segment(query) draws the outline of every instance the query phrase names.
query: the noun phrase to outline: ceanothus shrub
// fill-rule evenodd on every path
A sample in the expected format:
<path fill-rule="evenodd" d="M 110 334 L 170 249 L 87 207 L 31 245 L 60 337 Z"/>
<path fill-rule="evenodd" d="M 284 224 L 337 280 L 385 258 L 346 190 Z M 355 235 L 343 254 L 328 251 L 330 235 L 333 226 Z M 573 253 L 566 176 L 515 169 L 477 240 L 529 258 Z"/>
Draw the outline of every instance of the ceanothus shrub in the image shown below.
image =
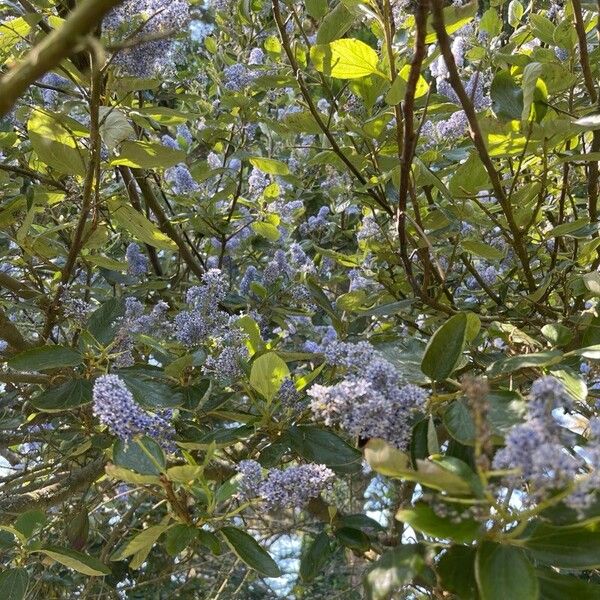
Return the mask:
<path fill-rule="evenodd" d="M 0 3 L 0 407 L 0 598 L 314 598 L 544 600 L 600 597 L 599 470 L 600 453 L 599 163 L 600 155 L 598 6 L 569 2 L 325 1 L 50 0 Z"/>

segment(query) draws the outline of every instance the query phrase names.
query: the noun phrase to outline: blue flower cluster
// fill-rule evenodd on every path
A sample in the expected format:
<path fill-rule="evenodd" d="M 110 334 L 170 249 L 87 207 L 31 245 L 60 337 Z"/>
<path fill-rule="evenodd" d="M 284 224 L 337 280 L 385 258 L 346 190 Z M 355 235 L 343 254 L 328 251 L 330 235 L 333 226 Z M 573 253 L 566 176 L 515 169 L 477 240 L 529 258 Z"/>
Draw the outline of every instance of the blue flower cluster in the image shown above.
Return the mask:
<path fill-rule="evenodd" d="M 93 413 L 114 435 L 127 442 L 139 435 L 147 435 L 155 439 L 167 449 L 173 450 L 174 429 L 166 417 L 171 415 L 151 415 L 141 408 L 135 401 L 131 393 L 122 379 L 116 375 L 109 374 L 96 378 L 93 389 Z"/>
<path fill-rule="evenodd" d="M 284 469 L 270 469 L 263 478 L 261 466 L 253 460 L 246 460 L 239 463 L 238 471 L 242 476 L 239 482 L 239 495 L 244 501 L 259 497 L 267 509 L 300 508 L 304 507 L 310 499 L 318 497 L 322 492 L 330 489 L 335 476 L 332 470 L 321 464 L 310 464 L 294 466 Z"/>
<path fill-rule="evenodd" d="M 125 313 L 113 343 L 112 353 L 115 355 L 114 364 L 117 368 L 132 366 L 135 362 L 133 356 L 134 341 L 132 335 L 144 333 L 164 332 L 168 327 L 166 316 L 169 306 L 164 302 L 158 302 L 149 314 L 144 314 L 144 305 L 134 297 L 127 297 L 125 301 Z"/>
<path fill-rule="evenodd" d="M 172 65 L 174 42 L 168 38 L 144 41 L 144 38 L 180 31 L 182 27 L 189 22 L 189 3 L 184 0 L 126 0 L 108 14 L 103 23 L 104 31 L 114 39 L 126 39 L 131 42 L 130 36 L 139 43 L 120 50 L 113 58 L 113 62 L 127 75 L 142 78 L 146 78 L 165 73 Z"/>
<path fill-rule="evenodd" d="M 321 348 L 329 364 L 346 368 L 347 373 L 344 379 L 338 383 L 330 386 L 315 384 L 307 392 L 312 399 L 311 408 L 315 417 L 329 426 L 339 426 L 350 434 L 362 438 L 380 438 L 402 450 L 407 449 L 411 437 L 412 425 L 411 419 L 415 412 L 423 409 L 428 396 L 426 391 L 412 384 L 403 385 L 399 374 L 393 365 L 379 355 L 371 345 L 364 341 L 355 344 L 334 341 Z"/>
<path fill-rule="evenodd" d="M 229 322 L 229 315 L 219 308 L 219 304 L 224 300 L 227 290 L 225 278 L 219 269 L 211 269 L 204 274 L 202 281 L 202 285 L 193 287 L 187 292 L 186 299 L 191 308 L 176 315 L 174 325 L 176 339 L 187 347 L 193 347 L 205 342 L 209 335 L 218 335 Z"/>
<path fill-rule="evenodd" d="M 583 461 L 577 456 L 569 452 L 564 446 L 573 444 L 572 436 L 557 423 L 551 412 L 558 407 L 571 408 L 572 401 L 561 382 L 552 376 L 546 376 L 535 381 L 531 388 L 528 406 L 527 420 L 511 429 L 505 438 L 505 446 L 496 453 L 493 462 L 493 469 L 514 471 L 504 478 L 504 483 L 516 487 L 529 486 L 528 502 L 535 503 L 543 499 L 552 492 L 560 490 L 574 483 L 575 477 L 583 465 Z M 578 494 L 576 502 L 581 503 L 582 498 Z"/>
<path fill-rule="evenodd" d="M 127 246 L 126 253 L 126 258 L 128 265 L 127 271 L 129 275 L 138 277 L 144 274 L 148 271 L 148 259 L 146 255 L 142 253 L 138 244 L 133 242 Z"/>
<path fill-rule="evenodd" d="M 181 163 L 165 170 L 165 179 L 171 186 L 172 191 L 177 195 L 187 195 L 199 191 L 200 187 L 198 183 L 194 179 L 190 171 L 186 165 Z"/>

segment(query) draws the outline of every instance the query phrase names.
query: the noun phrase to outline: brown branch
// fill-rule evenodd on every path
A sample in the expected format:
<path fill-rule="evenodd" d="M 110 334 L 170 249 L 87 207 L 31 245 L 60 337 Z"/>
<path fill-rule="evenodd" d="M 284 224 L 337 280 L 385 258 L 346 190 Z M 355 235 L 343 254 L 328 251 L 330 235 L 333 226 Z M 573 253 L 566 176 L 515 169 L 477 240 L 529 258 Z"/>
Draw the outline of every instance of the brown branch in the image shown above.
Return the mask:
<path fill-rule="evenodd" d="M 104 459 L 102 458 L 94 461 L 67 476 L 53 479 L 46 486 L 41 489 L 22 494 L 16 494 L 0 500 L 0 522 L 12 521 L 14 516 L 35 508 L 45 509 L 69 499 L 72 495 L 88 486 L 104 473 Z"/>
<path fill-rule="evenodd" d="M 128 167 L 121 166 L 117 168 L 123 179 L 123 181 L 132 205 L 138 212 L 142 213 L 142 207 L 141 202 L 133 175 Z M 149 256 L 154 272 L 159 277 L 163 275 L 162 268 L 155 248 L 149 244 L 145 244 L 146 249 Z"/>
<path fill-rule="evenodd" d="M 0 164 L 0 171 L 4 171 L 20 175 L 28 178 L 37 180 L 42 183 L 57 188 L 64 192 L 69 192 L 68 187 L 50 177 L 45 176 L 30 169 L 10 165 Z"/>
<path fill-rule="evenodd" d="M 280 8 L 279 0 L 272 0 L 273 13 L 275 20 L 282 42 L 285 51 L 304 100 L 306 103 L 312 116 L 319 127 L 328 140 L 334 152 L 342 161 L 355 178 L 363 185 L 367 185 L 367 180 L 360 172 L 341 149 L 331 131 L 323 121 L 314 103 L 304 80 L 293 51 L 290 45 L 290 41 L 286 31 Z M 373 189 L 367 189 L 366 191 L 388 215 L 393 216 L 393 211 L 386 201 L 385 197 L 381 197 Z"/>
<path fill-rule="evenodd" d="M 580 63 L 583 73 L 585 85 L 592 103 L 596 103 L 597 99 L 597 93 L 595 87 L 589 61 L 589 56 L 587 46 L 587 39 L 580 0 L 572 0 L 573 9 L 575 21 L 575 27 L 577 35 L 580 55 Z"/>
<path fill-rule="evenodd" d="M 4 288 L 10 291 L 20 298 L 27 299 L 33 298 L 39 295 L 38 292 L 7 274 L 0 272 L 0 288 Z"/>
<path fill-rule="evenodd" d="M 78 257 L 84 242 L 83 236 L 92 204 L 92 195 L 94 191 L 94 187 L 99 185 L 100 143 L 100 136 L 99 109 L 101 101 L 102 81 L 102 65 L 104 61 L 104 51 L 99 42 L 94 38 L 90 38 L 88 42 L 90 48 L 91 66 L 92 72 L 91 76 L 90 117 L 90 158 L 84 183 L 80 216 L 76 228 L 66 261 L 61 273 L 61 281 L 52 302 L 48 308 L 41 340 L 47 340 L 53 328 L 59 305 L 64 291 L 69 282 Z"/>
<path fill-rule="evenodd" d="M 194 274 L 199 278 L 203 276 L 204 270 L 194 257 L 177 227 L 172 224 L 159 202 L 141 170 L 137 169 L 130 169 L 142 193 L 142 195 L 148 207 L 155 216 L 161 229 L 167 236 L 173 240 L 178 247 L 182 258 Z"/>
<path fill-rule="evenodd" d="M 47 72 L 59 65 L 62 60 L 72 54 L 76 49 L 81 38 L 91 32 L 111 9 L 122 2 L 122 0 L 84 0 L 75 9 L 65 21 L 60 29 L 55 30 L 29 51 L 27 55 L 20 61 L 0 79 L 0 116 L 3 116 L 10 111 L 19 97 L 27 90 L 28 86 Z"/>
<path fill-rule="evenodd" d="M 8 317 L 2 308 L 0 308 L 0 338 L 5 340 L 13 348 L 18 351 L 26 350 L 29 347 L 29 343 L 25 341 L 22 335 L 15 325 L 8 319 Z"/>
<path fill-rule="evenodd" d="M 417 5 L 415 15 L 415 25 L 416 29 L 413 58 L 411 63 L 404 100 L 402 105 L 403 127 L 403 140 L 401 148 L 400 164 L 399 200 L 397 224 L 401 257 L 408 277 L 414 289 L 416 285 L 412 271 L 412 267 L 407 250 L 406 223 L 406 214 L 412 164 L 416 142 L 416 137 L 414 127 L 414 106 L 417 86 L 423 61 L 426 55 L 426 49 L 425 40 L 427 28 L 427 17 L 429 9 L 429 0 L 420 0 Z M 391 64 L 392 72 L 395 79 L 395 66 Z M 392 54 L 390 60 L 394 59 Z"/>
<path fill-rule="evenodd" d="M 512 244 L 521 264 L 529 291 L 534 292 L 537 286 L 530 267 L 529 258 L 522 234 L 514 218 L 510 201 L 505 194 L 500 177 L 494 166 L 486 147 L 473 104 L 461 81 L 451 48 L 450 40 L 445 28 L 443 13 L 443 0 L 433 0 L 432 8 L 433 12 L 433 20 L 432 24 L 437 36 L 440 49 L 449 73 L 448 79 L 458 97 L 469 123 L 470 136 L 491 182 L 496 197 L 502 209 L 513 239 Z"/>

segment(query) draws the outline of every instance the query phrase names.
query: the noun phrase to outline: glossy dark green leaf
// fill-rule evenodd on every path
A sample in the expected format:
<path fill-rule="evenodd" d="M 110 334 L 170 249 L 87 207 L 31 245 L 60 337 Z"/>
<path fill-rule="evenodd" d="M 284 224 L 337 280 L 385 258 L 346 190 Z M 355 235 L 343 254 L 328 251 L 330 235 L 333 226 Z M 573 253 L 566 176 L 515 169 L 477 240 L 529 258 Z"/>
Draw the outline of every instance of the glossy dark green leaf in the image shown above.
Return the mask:
<path fill-rule="evenodd" d="M 539 586 L 535 571 L 524 552 L 520 548 L 485 541 L 481 544 L 477 550 L 475 573 L 481 600 L 537 600 L 539 592 Z"/>
<path fill-rule="evenodd" d="M 39 410 L 46 412 L 59 412 L 73 409 L 92 402 L 92 391 L 93 387 L 91 381 L 80 379 L 76 379 L 64 383 L 57 387 L 47 389 L 37 396 L 31 399 L 32 405 Z"/>
<path fill-rule="evenodd" d="M 371 542 L 369 536 L 359 529 L 348 527 L 342 527 L 335 530 L 334 534 L 337 541 L 343 546 L 362 553 L 366 552 L 370 547 Z"/>
<path fill-rule="evenodd" d="M 528 355 L 519 355 L 501 359 L 493 363 L 487 368 L 487 373 L 491 378 L 504 373 L 510 373 L 525 368 L 550 366 L 561 362 L 563 355 L 561 351 L 550 351 L 527 354 Z"/>
<path fill-rule="evenodd" d="M 172 556 L 176 555 L 183 551 L 198 535 L 198 530 L 197 528 L 182 524 L 178 524 L 167 531 L 165 541 L 166 551 Z"/>
<path fill-rule="evenodd" d="M 152 379 L 142 379 L 140 376 L 124 371 L 118 374 L 125 382 L 133 395 L 135 400 L 142 405 L 152 409 L 171 408 L 183 405 L 184 399 L 182 393 L 166 383 Z"/>
<path fill-rule="evenodd" d="M 325 532 L 320 532 L 310 544 L 308 548 L 302 555 L 300 563 L 300 576 L 304 582 L 311 582 L 317 575 L 321 574 L 326 564 L 331 558 L 333 554 L 332 544 L 330 538 Z"/>
<path fill-rule="evenodd" d="M 148 437 L 143 437 L 138 440 L 132 440 L 127 443 L 121 440 L 117 440 L 113 447 L 113 461 L 116 465 L 136 472 L 143 475 L 158 475 L 165 470 L 166 464 L 166 460 L 163 452 L 161 448 L 155 441 Z"/>
<path fill-rule="evenodd" d="M 456 595 L 461 600 L 477 600 L 479 597 L 475 575 L 475 565 L 476 551 L 473 547 L 455 545 L 445 551 L 438 563 L 437 570 L 441 579 L 443 589 Z"/>
<path fill-rule="evenodd" d="M 82 363 L 82 355 L 77 351 L 68 347 L 57 345 L 47 345 L 29 349 L 14 356 L 8 360 L 8 366 L 16 370 L 31 371 L 40 371 L 63 367 L 71 367 L 76 366 Z"/>
<path fill-rule="evenodd" d="M 426 347 L 421 366 L 422 372 L 433 380 L 443 381 L 451 374 L 461 358 L 466 338 L 467 318 L 466 313 L 458 313 L 449 319 L 433 334 Z"/>
<path fill-rule="evenodd" d="M 358 450 L 352 447 L 331 431 L 307 425 L 291 427 L 289 431 L 291 448 L 308 461 L 324 464 L 340 473 L 355 473 L 361 470 L 362 456 Z"/>
<path fill-rule="evenodd" d="M 569 569 L 591 569 L 600 567 L 600 533 L 595 526 L 591 525 L 582 527 L 576 526 L 559 527 L 538 523 L 531 530 L 523 542 L 524 546 L 532 557 L 540 564 Z"/>
<path fill-rule="evenodd" d="M 589 582 L 572 575 L 564 574 L 551 570 L 543 570 L 539 569 L 537 573 L 540 586 L 540 600 L 563 600 L 567 599 L 580 600 L 598 600 L 600 597 L 600 584 Z"/>
<path fill-rule="evenodd" d="M 124 315 L 124 300 L 121 298 L 111 298 L 104 303 L 90 315 L 87 324 L 87 329 L 100 344 L 106 345 L 113 339 L 119 324 L 118 319 Z"/>
<path fill-rule="evenodd" d="M 273 559 L 258 543 L 251 535 L 235 527 L 224 527 L 219 530 L 224 537 L 226 542 L 237 556 L 241 560 L 250 567 L 266 577 L 280 577 L 281 571 Z"/>
<path fill-rule="evenodd" d="M 23 600 L 27 591 L 29 580 L 29 576 L 27 570 L 23 568 L 10 568 L 0 572 L 0 597 L 3 600 Z"/>

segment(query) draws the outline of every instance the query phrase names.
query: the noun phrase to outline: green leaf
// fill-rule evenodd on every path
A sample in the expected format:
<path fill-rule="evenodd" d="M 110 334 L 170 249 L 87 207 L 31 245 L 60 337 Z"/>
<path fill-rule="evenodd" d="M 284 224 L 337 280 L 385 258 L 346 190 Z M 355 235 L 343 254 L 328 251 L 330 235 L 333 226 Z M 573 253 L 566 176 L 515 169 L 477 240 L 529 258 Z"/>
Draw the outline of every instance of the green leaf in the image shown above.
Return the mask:
<path fill-rule="evenodd" d="M 289 431 L 291 446 L 294 451 L 308 461 L 324 464 L 339 473 L 356 473 L 361 470 L 361 453 L 356 449 L 352 447 L 331 431 L 308 425 L 292 426 Z"/>
<path fill-rule="evenodd" d="M 324 567 L 333 555 L 332 545 L 329 537 L 326 532 L 321 532 L 315 538 L 301 557 L 299 573 L 303 581 L 308 582 L 312 581 L 315 577 L 321 573 Z"/>
<path fill-rule="evenodd" d="M 20 515 L 14 523 L 15 528 L 23 534 L 26 538 L 30 538 L 36 530 L 44 526 L 47 521 L 45 513 L 39 509 L 32 509 Z"/>
<path fill-rule="evenodd" d="M 111 570 L 97 558 L 74 550 L 53 546 L 48 546 L 31 552 L 41 552 L 59 563 L 80 573 L 91 576 L 102 576 L 111 574 Z"/>
<path fill-rule="evenodd" d="M 115 150 L 122 141 L 135 136 L 135 132 L 124 113 L 115 107 L 99 106 L 100 126 L 100 135 L 104 143 L 111 152 Z"/>
<path fill-rule="evenodd" d="M 275 159 L 260 157 L 251 157 L 249 160 L 252 165 L 267 174 L 280 175 L 287 175 L 290 173 L 287 165 L 281 161 Z"/>
<path fill-rule="evenodd" d="M 274 352 L 269 352 L 258 357 L 252 364 L 250 376 L 250 383 L 254 389 L 264 396 L 267 400 L 272 401 L 276 395 L 285 379 L 288 378 L 290 373 L 286 363 Z"/>
<path fill-rule="evenodd" d="M 151 549 L 163 533 L 169 529 L 169 524 L 165 522 L 158 525 L 148 527 L 132 538 L 121 551 L 117 554 L 113 560 L 120 560 L 138 553 L 147 549 Z"/>
<path fill-rule="evenodd" d="M 135 400 L 143 406 L 153 409 L 172 408 L 182 405 L 184 400 L 181 392 L 175 390 L 169 385 L 163 382 L 151 379 L 142 379 L 138 376 L 125 371 L 119 374 L 133 395 Z"/>
<path fill-rule="evenodd" d="M 137 141 L 124 141 L 121 145 L 119 151 L 119 157 L 115 158 L 110 161 L 110 166 L 125 166 L 144 169 L 161 168 L 169 168 L 185 161 L 186 156 L 184 151 L 176 150 L 155 142 Z"/>
<path fill-rule="evenodd" d="M 421 366 L 422 372 L 433 380 L 443 381 L 451 374 L 461 358 L 466 338 L 467 318 L 466 313 L 458 313 L 449 319 L 433 334 L 426 347 Z"/>
<path fill-rule="evenodd" d="M 471 196 L 482 190 L 488 189 L 491 185 L 489 178 L 483 164 L 476 153 L 471 153 L 466 161 L 457 168 L 449 183 L 449 191 L 455 197 Z"/>
<path fill-rule="evenodd" d="M 554 45 L 554 34 L 555 26 L 548 18 L 540 14 L 531 13 L 529 17 L 529 24 L 534 35 L 541 41 L 550 45 Z"/>
<path fill-rule="evenodd" d="M 475 548 L 464 546 L 454 545 L 445 552 L 439 561 L 437 570 L 441 579 L 443 589 L 454 594 L 462 600 L 478 600 L 477 586 L 475 578 L 475 562 L 476 552 Z"/>
<path fill-rule="evenodd" d="M 141 213 L 136 210 L 130 205 L 126 203 L 119 198 L 114 197 L 108 200 L 111 217 L 124 229 L 130 233 L 138 240 L 157 248 L 167 250 L 177 250 L 177 245 L 154 224 Z"/>
<path fill-rule="evenodd" d="M 513 28 L 517 28 L 523 16 L 524 12 L 524 8 L 522 4 L 517 0 L 511 0 L 508 7 L 508 22 Z"/>
<path fill-rule="evenodd" d="M 545 338 L 555 346 L 563 346 L 568 344 L 573 338 L 573 332 L 567 327 L 558 323 L 549 323 L 542 327 L 541 331 Z"/>
<path fill-rule="evenodd" d="M 197 532 L 198 541 L 203 545 L 209 549 L 214 555 L 221 555 L 221 545 L 219 540 L 217 536 L 213 533 L 209 531 L 200 528 Z"/>
<path fill-rule="evenodd" d="M 339 296 L 336 301 L 336 306 L 339 310 L 351 312 L 358 312 L 363 307 L 367 296 L 365 290 L 360 289 L 348 292 Z"/>
<path fill-rule="evenodd" d="M 523 71 L 522 85 L 523 95 L 523 107 L 521 117 L 523 121 L 529 120 L 531 107 L 534 100 L 534 94 L 538 80 L 541 75 L 544 66 L 538 62 L 532 62 L 525 67 Z M 522 5 L 516 0 L 512 0 L 511 5 L 516 2 L 521 8 L 522 11 L 523 9 Z"/>
<path fill-rule="evenodd" d="M 386 95 L 385 100 L 388 105 L 394 106 L 400 103 L 404 97 L 411 68 L 410 65 L 406 65 L 400 69 L 397 76 Z M 419 77 L 415 90 L 415 98 L 419 98 L 427 94 L 429 90 L 429 85 L 426 80 L 421 74 Z"/>
<path fill-rule="evenodd" d="M 258 544 L 254 538 L 245 532 L 237 528 L 231 527 L 223 527 L 220 531 L 228 545 L 240 560 L 250 567 L 266 577 L 279 577 L 281 573 L 280 569 L 270 555 Z"/>
<path fill-rule="evenodd" d="M 387 600 L 393 597 L 394 592 L 398 591 L 401 587 L 410 583 L 423 569 L 425 565 L 417 544 L 405 544 L 384 553 L 369 569 L 365 577 L 365 589 L 368 600 Z"/>
<path fill-rule="evenodd" d="M 254 222 L 251 226 L 253 231 L 257 234 L 266 239 L 270 241 L 277 241 L 280 237 L 280 232 L 278 228 L 274 225 L 270 223 L 262 221 L 264 222 Z"/>
<path fill-rule="evenodd" d="M 518 548 L 484 541 L 477 551 L 475 573 L 481 600 L 534 600 L 538 598 L 539 586 L 533 567 L 522 550 Z"/>
<path fill-rule="evenodd" d="M 395 518 L 401 522 L 409 524 L 412 528 L 416 530 L 437 538 L 450 539 L 460 543 L 465 543 L 470 542 L 478 538 L 481 533 L 481 524 L 474 520 L 467 518 L 463 518 L 458 522 L 449 518 L 444 518 L 437 515 L 429 505 L 422 503 L 418 503 L 411 509 L 400 509 L 396 514 Z"/>
<path fill-rule="evenodd" d="M 474 443 L 476 431 L 472 416 L 465 402 L 458 400 L 451 403 L 444 413 L 443 418 L 444 425 L 452 437 L 464 445 L 470 445 Z"/>
<path fill-rule="evenodd" d="M 39 410 L 46 412 L 57 412 L 66 411 L 92 402 L 92 383 L 86 380 L 76 379 L 64 383 L 57 387 L 45 390 L 39 395 L 31 399 L 31 404 Z"/>
<path fill-rule="evenodd" d="M 571 575 L 562 574 L 552 570 L 543 570 L 539 569 L 537 573 L 540 586 L 540 595 L 543 600 L 564 600 L 568 599 L 579 600 L 597 600 L 600 596 L 600 585 L 586 581 Z"/>
<path fill-rule="evenodd" d="M 322 0 L 305 0 L 306 9 L 309 15 L 316 20 L 320 19 L 326 15 L 328 11 L 328 6 L 326 1 Z"/>
<path fill-rule="evenodd" d="M 594 525 L 584 526 L 571 526 L 559 527 L 538 523 L 536 525 L 523 541 L 524 546 L 537 563 L 545 565 L 568 569 L 595 569 L 600 567 L 600 533 Z"/>
<path fill-rule="evenodd" d="M 8 366 L 16 370 L 35 371 L 40 371 L 63 367 L 79 366 L 82 362 L 82 355 L 77 351 L 68 347 L 56 345 L 48 345 L 34 348 L 27 350 L 16 355 L 7 361 Z"/>
<path fill-rule="evenodd" d="M 494 37 L 499 34 L 502 30 L 503 25 L 502 20 L 498 14 L 498 10 L 495 8 L 488 8 L 483 14 L 480 20 L 479 25 L 480 30 L 484 31 L 492 37 Z"/>
<path fill-rule="evenodd" d="M 78 146 L 75 136 L 52 114 L 36 107 L 32 112 L 27 125 L 29 139 L 36 154 L 41 161 L 61 174 L 85 176 L 86 172 L 85 155 L 84 150 Z"/>
<path fill-rule="evenodd" d="M 461 242 L 461 245 L 464 250 L 481 258 L 488 260 L 502 260 L 504 256 L 504 253 L 496 248 L 483 242 L 475 240 L 466 240 Z"/>
<path fill-rule="evenodd" d="M 182 524 L 178 524 L 168 530 L 166 537 L 165 544 L 168 555 L 174 556 L 183 551 L 191 542 L 197 538 L 198 530 L 194 527 Z"/>
<path fill-rule="evenodd" d="M 345 79 L 359 78 L 374 74 L 380 74 L 377 68 L 378 56 L 376 51 L 368 45 L 357 39 L 344 38 L 333 41 L 326 45 L 321 44 L 311 47 L 310 55 L 316 70 L 334 78 Z"/>
<path fill-rule="evenodd" d="M 121 440 L 117 440 L 114 444 L 113 449 L 113 460 L 116 465 L 136 472 L 142 475 L 158 475 L 165 471 L 166 461 L 163 451 L 155 441 L 148 437 L 143 437 L 139 439 L 132 440 L 127 443 Z"/>
<path fill-rule="evenodd" d="M 475 16 L 477 12 L 478 4 L 475 0 L 473 0 L 463 5 L 457 5 L 449 6 L 443 9 L 443 20 L 446 32 L 450 35 L 456 32 L 470 22 Z M 437 35 L 434 31 L 426 35 L 425 44 L 431 44 L 437 42 Z M 432 30 L 431 22 L 433 17 L 429 17 L 428 22 L 428 31 Z"/>
<path fill-rule="evenodd" d="M 136 108 L 134 112 L 149 118 L 163 125 L 175 125 L 184 123 L 195 117 L 199 116 L 189 112 L 185 112 L 162 106 L 150 106 L 142 108 Z"/>
<path fill-rule="evenodd" d="M 339 2 L 335 8 L 325 16 L 318 30 L 316 40 L 317 44 L 326 44 L 343 36 L 350 28 L 355 20 L 355 16 L 346 6 L 344 2 Z M 321 0 L 322 4 L 326 4 L 324 0 Z"/>
<path fill-rule="evenodd" d="M 499 117 L 507 119 L 520 119 L 523 111 L 523 92 L 521 87 L 507 70 L 502 70 L 497 73 L 492 82 L 490 90 L 490 94 L 492 101 L 492 108 L 495 114 Z"/>
<path fill-rule="evenodd" d="M 118 319 L 124 315 L 124 302 L 123 298 L 111 298 L 105 302 L 90 315 L 87 324 L 87 329 L 100 344 L 106 345 L 113 339 L 118 327 Z"/>
<path fill-rule="evenodd" d="M 355 551 L 363 553 L 368 551 L 371 545 L 370 537 L 362 531 L 362 530 L 350 527 L 342 527 L 335 530 L 334 534 L 337 541 L 343 546 Z"/>
<path fill-rule="evenodd" d="M 487 370 L 487 374 L 492 377 L 505 373 L 510 373 L 524 368 L 539 367 L 547 367 L 561 362 L 564 354 L 557 350 L 555 351 L 549 351 L 524 355 L 519 355 L 501 359 L 491 364 Z"/>
<path fill-rule="evenodd" d="M 373 470 L 381 474 L 388 476 L 402 476 L 409 467 L 410 460 L 408 455 L 381 439 L 372 438 L 367 443 L 364 449 L 364 455 L 366 460 Z"/>
<path fill-rule="evenodd" d="M 106 475 L 110 478 L 138 485 L 155 484 L 160 484 L 160 478 L 155 475 L 142 475 L 128 469 L 113 464 L 109 464 L 105 466 Z"/>
<path fill-rule="evenodd" d="M 23 568 L 9 568 L 0 572 L 0 597 L 3 600 L 23 600 L 26 594 L 29 582 L 29 576 L 27 570 Z"/>

